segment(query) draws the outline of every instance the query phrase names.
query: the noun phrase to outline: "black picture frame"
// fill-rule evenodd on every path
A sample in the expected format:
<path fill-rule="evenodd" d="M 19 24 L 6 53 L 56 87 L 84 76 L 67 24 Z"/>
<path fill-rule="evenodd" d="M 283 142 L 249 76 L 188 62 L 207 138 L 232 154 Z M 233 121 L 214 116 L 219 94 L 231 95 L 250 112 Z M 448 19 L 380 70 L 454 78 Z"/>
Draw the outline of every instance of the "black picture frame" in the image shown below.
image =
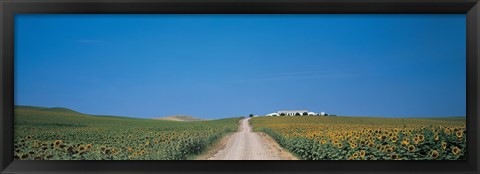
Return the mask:
<path fill-rule="evenodd" d="M 0 171 L 5 174 L 16 173 L 247 173 L 378 173 L 454 173 L 469 174 L 479 173 L 480 142 L 479 133 L 479 80 L 480 6 L 477 0 L 439 0 L 435 1 L 417 0 L 114 0 L 65 0 L 61 1 L 53 0 L 2 0 L 0 4 L 1 18 L 1 40 L 0 109 L 1 113 L 0 122 Z M 467 80 L 467 140 L 468 155 L 466 161 L 319 161 L 23 161 L 13 161 L 13 141 L 14 73 L 14 15 L 19 14 L 185 14 L 315 14 L 320 13 L 339 14 L 343 13 L 350 14 L 466 14 L 467 44 L 467 62 L 466 66 Z"/>

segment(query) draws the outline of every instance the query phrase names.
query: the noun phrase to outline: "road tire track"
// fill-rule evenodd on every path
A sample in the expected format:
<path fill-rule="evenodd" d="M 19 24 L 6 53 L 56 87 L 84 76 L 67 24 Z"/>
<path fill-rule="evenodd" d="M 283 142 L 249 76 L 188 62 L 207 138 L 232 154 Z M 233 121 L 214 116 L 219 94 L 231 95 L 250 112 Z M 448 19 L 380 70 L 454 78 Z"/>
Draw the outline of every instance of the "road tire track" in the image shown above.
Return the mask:
<path fill-rule="evenodd" d="M 240 120 L 239 131 L 230 136 L 224 147 L 216 152 L 213 156 L 206 159 L 211 160 L 283 160 L 285 159 L 294 160 L 298 159 L 292 155 L 284 150 L 274 141 L 265 134 L 253 132 L 251 127 L 248 122 L 250 118 Z"/>

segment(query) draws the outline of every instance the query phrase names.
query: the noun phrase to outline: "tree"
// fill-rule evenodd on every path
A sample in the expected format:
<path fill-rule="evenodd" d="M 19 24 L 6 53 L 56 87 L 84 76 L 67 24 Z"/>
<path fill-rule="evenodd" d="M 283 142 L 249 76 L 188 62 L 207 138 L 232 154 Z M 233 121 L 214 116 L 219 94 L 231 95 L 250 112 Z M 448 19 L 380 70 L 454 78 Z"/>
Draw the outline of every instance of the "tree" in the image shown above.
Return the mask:
<path fill-rule="evenodd" d="M 308 116 L 308 112 L 304 112 L 303 115 L 304 116 Z"/>
<path fill-rule="evenodd" d="M 297 112 L 296 114 L 295 112 L 295 116 L 300 116 L 301 114 Z"/>
<path fill-rule="evenodd" d="M 286 114 L 285 113 L 281 113 L 280 116 L 285 116 Z"/>
<path fill-rule="evenodd" d="M 253 117 L 254 115 L 253 114 L 249 114 L 249 117 Z"/>

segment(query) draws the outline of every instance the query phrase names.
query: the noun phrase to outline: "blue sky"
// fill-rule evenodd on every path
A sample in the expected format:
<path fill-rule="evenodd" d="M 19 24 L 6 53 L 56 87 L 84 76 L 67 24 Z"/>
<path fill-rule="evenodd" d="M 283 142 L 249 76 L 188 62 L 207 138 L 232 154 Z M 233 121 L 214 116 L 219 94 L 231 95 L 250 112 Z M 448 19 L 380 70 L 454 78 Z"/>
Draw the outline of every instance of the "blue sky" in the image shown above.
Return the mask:
<path fill-rule="evenodd" d="M 340 115 L 364 116 L 406 117 L 457 116 L 466 114 L 466 36 L 464 15 L 320 15 L 15 15 L 15 104 L 51 107 L 64 107 L 90 114 L 115 115 L 148 118 L 182 114 L 209 119 L 247 115 L 251 113 L 262 115 L 279 110 L 302 109 Z"/>

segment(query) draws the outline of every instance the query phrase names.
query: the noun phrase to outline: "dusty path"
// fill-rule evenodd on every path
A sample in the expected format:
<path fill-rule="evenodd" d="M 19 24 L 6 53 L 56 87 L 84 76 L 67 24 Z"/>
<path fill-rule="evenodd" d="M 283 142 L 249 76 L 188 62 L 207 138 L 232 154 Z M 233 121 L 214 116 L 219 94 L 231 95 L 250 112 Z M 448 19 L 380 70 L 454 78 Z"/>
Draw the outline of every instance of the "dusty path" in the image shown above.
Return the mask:
<path fill-rule="evenodd" d="M 270 137 L 264 134 L 260 133 L 253 132 L 248 122 L 249 118 L 247 118 L 240 121 L 239 131 L 229 136 L 225 140 L 223 145 L 213 153 L 214 155 L 204 158 L 211 160 L 285 160 L 283 159 L 295 160 L 296 158 L 292 155 L 284 150 Z"/>

